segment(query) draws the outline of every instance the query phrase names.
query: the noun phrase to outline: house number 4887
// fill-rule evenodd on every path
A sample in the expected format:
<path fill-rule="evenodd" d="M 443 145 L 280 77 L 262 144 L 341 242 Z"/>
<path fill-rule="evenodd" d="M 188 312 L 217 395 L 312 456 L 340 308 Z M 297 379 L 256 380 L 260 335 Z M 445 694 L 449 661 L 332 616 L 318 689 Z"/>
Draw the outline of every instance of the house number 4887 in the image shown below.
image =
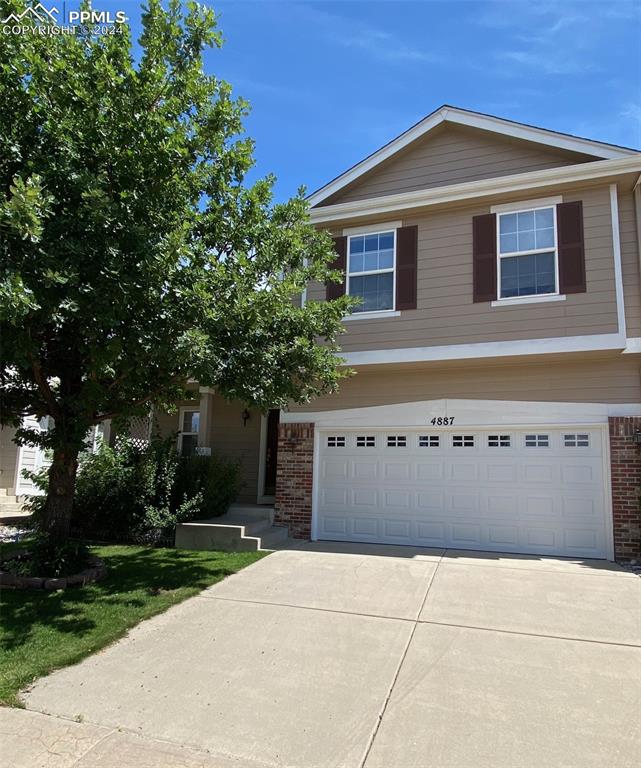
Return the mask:
<path fill-rule="evenodd" d="M 449 426 L 454 425 L 454 416 L 450 417 L 436 417 L 432 418 L 430 423 L 434 426 Z"/>

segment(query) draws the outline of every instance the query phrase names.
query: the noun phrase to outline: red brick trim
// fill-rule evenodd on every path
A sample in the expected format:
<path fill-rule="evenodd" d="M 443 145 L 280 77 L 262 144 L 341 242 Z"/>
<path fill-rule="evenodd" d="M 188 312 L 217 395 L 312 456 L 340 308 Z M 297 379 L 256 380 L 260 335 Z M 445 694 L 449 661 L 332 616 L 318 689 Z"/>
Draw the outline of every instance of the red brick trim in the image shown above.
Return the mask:
<path fill-rule="evenodd" d="M 609 428 L 611 463 L 614 546 L 616 560 L 641 560 L 641 447 L 633 441 L 633 436 L 636 431 L 641 429 L 641 416 L 637 417 L 609 417 Z"/>
<path fill-rule="evenodd" d="M 279 424 L 275 512 L 275 523 L 289 526 L 289 533 L 293 538 L 311 539 L 314 430 L 314 423 Z"/>

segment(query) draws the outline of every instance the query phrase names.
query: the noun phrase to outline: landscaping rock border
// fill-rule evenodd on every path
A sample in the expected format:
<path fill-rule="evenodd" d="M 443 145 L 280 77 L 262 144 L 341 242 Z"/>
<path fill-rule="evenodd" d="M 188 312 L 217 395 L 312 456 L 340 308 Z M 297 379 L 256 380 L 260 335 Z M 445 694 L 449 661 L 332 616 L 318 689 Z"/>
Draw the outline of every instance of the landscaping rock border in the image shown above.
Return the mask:
<path fill-rule="evenodd" d="M 54 591 L 74 586 L 83 586 L 104 579 L 107 573 L 107 569 L 103 561 L 98 557 L 90 556 L 88 560 L 88 567 L 81 572 L 63 577 L 37 577 L 16 575 L 2 569 L 6 563 L 28 554 L 28 550 L 21 550 L 4 557 L 0 564 L 0 589 L 30 589 Z"/>

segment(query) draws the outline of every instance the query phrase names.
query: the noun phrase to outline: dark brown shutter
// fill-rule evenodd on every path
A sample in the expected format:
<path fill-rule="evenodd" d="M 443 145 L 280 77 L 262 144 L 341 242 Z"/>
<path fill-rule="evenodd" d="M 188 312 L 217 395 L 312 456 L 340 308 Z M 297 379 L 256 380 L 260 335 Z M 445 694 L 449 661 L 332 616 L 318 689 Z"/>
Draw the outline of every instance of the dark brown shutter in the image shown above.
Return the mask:
<path fill-rule="evenodd" d="M 559 272 L 559 290 L 561 294 L 585 292 L 586 288 L 582 201 L 575 201 L 557 205 L 557 225 Z"/>
<path fill-rule="evenodd" d="M 342 271 L 344 276 L 346 270 L 347 236 L 333 238 L 334 248 L 337 254 L 336 258 L 330 265 L 331 269 Z M 327 301 L 339 298 L 345 294 L 345 278 L 342 283 L 328 282 L 326 285 L 326 297 Z"/>
<path fill-rule="evenodd" d="M 497 257 L 496 248 L 496 214 L 486 214 L 473 217 L 473 302 L 487 302 L 496 300 L 497 293 L 496 261 Z"/>
<path fill-rule="evenodd" d="M 403 310 L 416 309 L 417 305 L 417 256 L 418 226 L 399 227 L 396 232 L 396 310 Z"/>

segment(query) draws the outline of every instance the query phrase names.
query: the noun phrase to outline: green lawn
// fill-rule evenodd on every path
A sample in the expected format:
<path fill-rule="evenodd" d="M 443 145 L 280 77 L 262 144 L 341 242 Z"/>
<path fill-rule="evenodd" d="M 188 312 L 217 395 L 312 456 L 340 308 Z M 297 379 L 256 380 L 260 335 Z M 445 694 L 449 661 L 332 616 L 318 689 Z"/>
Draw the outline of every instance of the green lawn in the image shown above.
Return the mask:
<path fill-rule="evenodd" d="M 195 552 L 119 545 L 94 547 L 92 551 L 105 560 L 109 571 L 106 579 L 94 585 L 57 592 L 46 592 L 23 590 L 3 590 L 0 595 L 0 703 L 13 706 L 18 705 L 17 692 L 36 678 L 64 666 L 75 663 L 117 639 L 139 622 L 164 610 L 263 557 L 266 553 Z M 4 551 L 14 547 L 10 544 Z"/>

